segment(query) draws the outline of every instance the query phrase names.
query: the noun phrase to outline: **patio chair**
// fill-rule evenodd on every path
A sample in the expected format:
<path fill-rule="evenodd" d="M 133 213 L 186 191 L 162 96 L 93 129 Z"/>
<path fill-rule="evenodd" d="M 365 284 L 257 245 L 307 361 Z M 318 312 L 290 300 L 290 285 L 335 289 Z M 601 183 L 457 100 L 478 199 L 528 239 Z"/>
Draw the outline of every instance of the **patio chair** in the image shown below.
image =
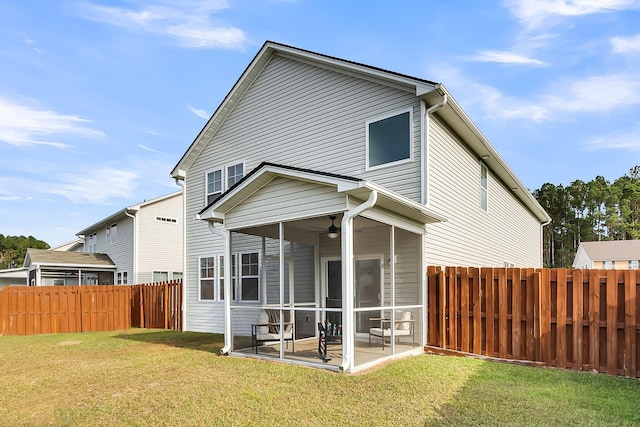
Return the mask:
<path fill-rule="evenodd" d="M 397 313 L 393 332 L 396 339 L 396 343 L 399 343 L 400 337 L 407 336 L 412 336 L 412 344 L 415 345 L 414 322 L 411 311 L 406 311 Z M 381 338 L 383 350 L 385 346 L 385 341 L 388 337 L 390 339 L 392 333 L 391 328 L 391 319 L 378 317 L 380 318 L 369 318 L 370 322 L 375 322 L 379 324 L 379 327 L 371 327 L 369 330 L 369 346 L 371 346 L 371 337 Z"/>
<path fill-rule="evenodd" d="M 292 352 L 295 352 L 294 327 L 294 323 L 290 320 L 291 315 L 290 311 L 283 311 L 284 315 L 283 324 L 284 330 L 281 335 L 280 330 L 281 326 L 279 316 L 280 310 L 275 309 L 262 310 L 256 323 L 251 325 L 252 341 L 252 345 L 257 355 L 258 351 L 258 346 L 268 342 L 280 342 L 282 335 L 285 342 L 292 341 Z"/>

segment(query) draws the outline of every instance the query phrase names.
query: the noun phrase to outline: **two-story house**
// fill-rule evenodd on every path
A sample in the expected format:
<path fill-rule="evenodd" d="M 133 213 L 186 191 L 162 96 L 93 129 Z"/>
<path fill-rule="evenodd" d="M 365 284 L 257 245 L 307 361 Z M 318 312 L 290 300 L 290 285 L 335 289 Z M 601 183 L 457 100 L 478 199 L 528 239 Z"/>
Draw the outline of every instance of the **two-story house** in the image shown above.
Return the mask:
<path fill-rule="evenodd" d="M 347 371 L 360 370 L 392 357 L 421 352 L 425 341 L 426 313 L 425 271 L 427 265 L 502 266 L 540 267 L 542 263 L 542 226 L 551 220 L 442 84 L 273 42 L 266 42 L 171 172 L 185 187 L 185 330 L 225 333 L 224 354 L 251 355 Z"/>
<path fill-rule="evenodd" d="M 600 269 L 636 269 L 640 268 L 640 240 L 620 240 L 616 241 L 607 241 L 581 242 L 576 253 L 573 264 L 573 268 Z"/>
<path fill-rule="evenodd" d="M 28 249 L 23 266 L 26 282 L 32 286 L 73 285 L 104 285 L 158 282 L 181 279 L 183 274 L 184 242 L 183 234 L 184 226 L 183 194 L 182 190 L 126 207 L 77 233 L 78 239 L 51 250 Z"/>
<path fill-rule="evenodd" d="M 157 282 L 181 279 L 183 274 L 183 224 L 184 220 L 183 209 L 183 194 L 182 190 L 126 207 L 77 233 L 78 236 L 84 238 L 84 253 L 106 253 L 117 267 L 114 280 L 114 284 L 127 284 Z"/>

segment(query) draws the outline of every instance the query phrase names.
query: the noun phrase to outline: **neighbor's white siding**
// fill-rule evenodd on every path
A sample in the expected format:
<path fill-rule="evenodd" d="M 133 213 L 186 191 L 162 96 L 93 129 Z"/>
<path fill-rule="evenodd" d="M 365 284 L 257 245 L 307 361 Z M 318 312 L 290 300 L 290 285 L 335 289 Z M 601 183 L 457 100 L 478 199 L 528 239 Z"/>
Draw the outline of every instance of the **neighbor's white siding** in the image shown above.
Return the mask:
<path fill-rule="evenodd" d="M 542 229 L 538 220 L 511 193 L 489 170 L 488 183 L 488 211 L 484 212 L 480 207 L 480 176 L 481 160 L 460 143 L 456 136 L 437 119 L 432 116 L 429 152 L 429 208 L 443 215 L 449 221 L 427 226 L 426 257 L 428 265 L 490 266 L 502 267 L 507 262 L 519 267 L 541 267 L 541 247 Z"/>
<path fill-rule="evenodd" d="M 133 272 L 129 272 L 129 283 L 148 283 L 153 281 L 153 271 L 165 271 L 169 273 L 169 280 L 173 279 L 173 273 L 183 272 L 183 225 L 184 221 L 183 214 L 183 194 L 177 194 L 174 196 L 165 198 L 153 203 L 143 205 L 136 215 L 138 219 L 138 266 L 137 277 L 133 280 Z"/>

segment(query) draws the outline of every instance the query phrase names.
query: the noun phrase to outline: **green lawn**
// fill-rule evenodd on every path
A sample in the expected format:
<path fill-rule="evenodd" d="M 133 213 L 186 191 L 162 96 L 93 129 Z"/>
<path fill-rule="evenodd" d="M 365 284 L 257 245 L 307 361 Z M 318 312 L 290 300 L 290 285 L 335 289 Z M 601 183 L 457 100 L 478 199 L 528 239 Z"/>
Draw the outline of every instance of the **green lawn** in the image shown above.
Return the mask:
<path fill-rule="evenodd" d="M 264 361 L 218 356 L 223 338 L 219 335 L 135 329 L 121 332 L 47 335 L 24 337 L 0 337 L 0 425 L 224 425 L 317 426 L 336 425 L 455 426 L 556 425 L 561 426 L 640 425 L 640 381 L 593 374 L 516 366 L 474 359 L 425 355 L 393 362 L 366 374 L 351 375 Z"/>

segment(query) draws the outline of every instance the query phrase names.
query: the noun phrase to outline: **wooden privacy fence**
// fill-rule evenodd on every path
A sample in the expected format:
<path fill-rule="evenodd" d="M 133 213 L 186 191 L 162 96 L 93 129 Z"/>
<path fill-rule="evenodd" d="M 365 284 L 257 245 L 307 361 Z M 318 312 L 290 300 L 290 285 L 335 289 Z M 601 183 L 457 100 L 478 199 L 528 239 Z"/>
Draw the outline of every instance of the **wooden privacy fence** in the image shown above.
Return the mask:
<path fill-rule="evenodd" d="M 182 280 L 176 280 L 168 282 L 132 285 L 131 324 L 134 327 L 147 328 L 158 328 L 178 330 L 182 330 Z"/>
<path fill-rule="evenodd" d="M 181 281 L 140 285 L 95 286 L 46 286 L 40 287 L 18 286 L 10 286 L 0 289 L 0 335 L 27 335 L 49 333 L 104 331 L 110 331 L 140 327 L 174 329 L 181 330 L 182 325 L 181 296 Z"/>
<path fill-rule="evenodd" d="M 629 377 L 640 377 L 640 353 L 637 347 L 637 341 L 640 330 L 640 306 L 637 297 L 640 290 L 640 270 L 511 269 L 493 268 L 428 267 L 428 313 L 427 350 L 471 353 L 491 357 L 527 361 L 576 370 L 588 370 Z"/>

